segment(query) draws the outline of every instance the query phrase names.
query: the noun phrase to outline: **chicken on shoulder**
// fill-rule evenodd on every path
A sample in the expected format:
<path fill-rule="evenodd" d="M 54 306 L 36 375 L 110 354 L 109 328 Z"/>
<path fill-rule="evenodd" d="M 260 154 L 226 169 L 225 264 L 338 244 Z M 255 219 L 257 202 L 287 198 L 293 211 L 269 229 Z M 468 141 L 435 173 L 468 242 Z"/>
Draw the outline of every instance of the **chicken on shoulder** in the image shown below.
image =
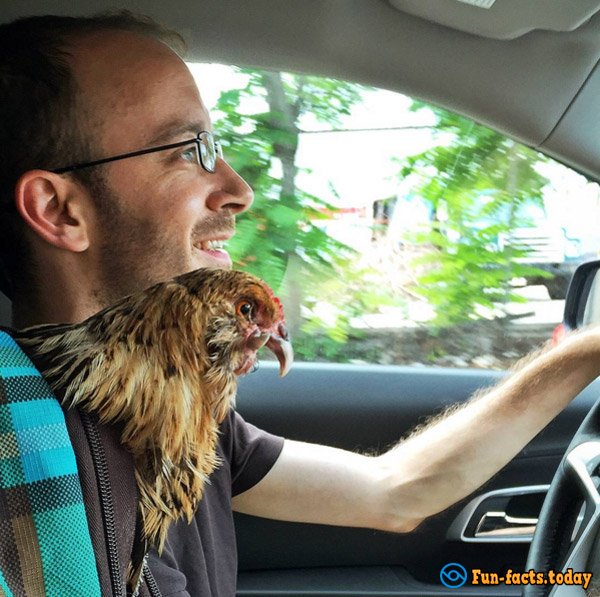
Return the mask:
<path fill-rule="evenodd" d="M 145 539 L 161 552 L 171 522 L 183 517 L 190 521 L 202 496 L 204 484 L 217 465 L 216 448 L 218 427 L 234 403 L 238 378 L 255 368 L 257 351 L 264 345 L 275 354 L 280 364 L 280 376 L 287 373 L 293 358 L 281 304 L 267 285 L 255 276 L 237 271 L 217 269 L 200 269 L 152 286 L 145 291 L 125 298 L 78 324 L 43 325 L 10 332 L 14 338 L 44 376 L 60 401 L 67 407 L 77 406 L 96 415 L 102 423 L 121 423 L 123 443 L 133 455 Z"/>

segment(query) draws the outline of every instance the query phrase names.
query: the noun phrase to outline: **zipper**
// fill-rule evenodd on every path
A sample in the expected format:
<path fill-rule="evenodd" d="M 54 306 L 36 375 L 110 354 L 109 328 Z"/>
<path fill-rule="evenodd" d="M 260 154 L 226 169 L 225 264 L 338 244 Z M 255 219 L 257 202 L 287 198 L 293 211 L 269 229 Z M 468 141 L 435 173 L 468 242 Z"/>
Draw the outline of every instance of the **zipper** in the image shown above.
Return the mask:
<path fill-rule="evenodd" d="M 114 502 L 112 496 L 106 455 L 96 423 L 88 413 L 80 411 L 83 426 L 88 439 L 97 480 L 100 500 L 100 504 L 107 548 L 109 571 L 113 597 L 123 597 L 115 520 Z"/>
<path fill-rule="evenodd" d="M 153 575 L 147 563 L 144 563 L 144 571 L 143 575 L 150 593 L 151 597 L 161 597 L 161 593 L 159 588 Z"/>

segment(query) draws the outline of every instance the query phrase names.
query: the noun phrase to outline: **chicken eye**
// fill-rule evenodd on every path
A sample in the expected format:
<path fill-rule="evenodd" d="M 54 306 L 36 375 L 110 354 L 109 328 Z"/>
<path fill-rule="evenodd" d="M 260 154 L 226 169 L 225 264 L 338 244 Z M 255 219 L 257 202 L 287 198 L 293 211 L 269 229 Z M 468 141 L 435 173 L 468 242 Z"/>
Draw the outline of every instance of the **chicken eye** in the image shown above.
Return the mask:
<path fill-rule="evenodd" d="M 248 301 L 242 301 L 237 304 L 236 310 L 237 314 L 248 318 L 251 316 L 253 308 L 252 304 Z"/>

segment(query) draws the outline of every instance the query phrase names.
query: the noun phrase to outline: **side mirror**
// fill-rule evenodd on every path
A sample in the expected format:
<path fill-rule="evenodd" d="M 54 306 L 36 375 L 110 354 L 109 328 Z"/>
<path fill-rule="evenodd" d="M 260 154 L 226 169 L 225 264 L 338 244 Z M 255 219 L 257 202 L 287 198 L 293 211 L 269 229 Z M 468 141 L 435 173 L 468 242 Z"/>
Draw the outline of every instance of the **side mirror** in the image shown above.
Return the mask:
<path fill-rule="evenodd" d="M 594 324 L 600 324 L 600 260 L 594 260 L 580 265 L 576 270 L 569 286 L 566 298 L 564 314 L 564 324 L 567 329 L 571 330 Z"/>

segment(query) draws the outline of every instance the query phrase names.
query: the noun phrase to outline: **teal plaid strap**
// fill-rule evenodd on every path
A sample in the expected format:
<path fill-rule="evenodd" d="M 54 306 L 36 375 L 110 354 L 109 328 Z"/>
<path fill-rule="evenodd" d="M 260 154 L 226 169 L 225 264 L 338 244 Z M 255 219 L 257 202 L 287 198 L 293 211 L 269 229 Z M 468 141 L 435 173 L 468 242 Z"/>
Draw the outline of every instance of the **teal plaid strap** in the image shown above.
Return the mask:
<path fill-rule="evenodd" d="M 0 595 L 61 597 L 70 596 L 100 597 L 100 587 L 75 459 L 62 410 L 51 389 L 26 355 L 6 332 L 0 331 Z"/>

